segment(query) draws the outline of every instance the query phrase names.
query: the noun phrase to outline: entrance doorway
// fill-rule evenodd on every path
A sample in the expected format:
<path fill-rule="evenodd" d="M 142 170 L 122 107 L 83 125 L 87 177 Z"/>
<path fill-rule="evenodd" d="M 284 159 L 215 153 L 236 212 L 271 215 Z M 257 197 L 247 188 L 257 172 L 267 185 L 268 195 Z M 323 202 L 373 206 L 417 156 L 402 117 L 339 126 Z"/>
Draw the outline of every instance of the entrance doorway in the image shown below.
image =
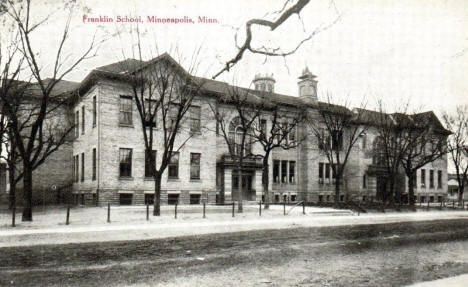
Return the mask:
<path fill-rule="evenodd" d="M 385 201 L 387 196 L 387 191 L 386 193 L 387 187 L 387 178 L 382 176 L 377 176 L 376 181 L 376 196 L 377 200 Z"/>
<path fill-rule="evenodd" d="M 252 180 L 253 176 L 251 172 L 243 172 L 242 175 L 242 200 L 255 201 L 256 199 L 255 195 L 256 196 L 255 192 L 252 188 Z M 233 200 L 238 200 L 238 196 L 239 178 L 238 173 L 237 171 L 233 171 L 232 178 L 232 190 Z"/>

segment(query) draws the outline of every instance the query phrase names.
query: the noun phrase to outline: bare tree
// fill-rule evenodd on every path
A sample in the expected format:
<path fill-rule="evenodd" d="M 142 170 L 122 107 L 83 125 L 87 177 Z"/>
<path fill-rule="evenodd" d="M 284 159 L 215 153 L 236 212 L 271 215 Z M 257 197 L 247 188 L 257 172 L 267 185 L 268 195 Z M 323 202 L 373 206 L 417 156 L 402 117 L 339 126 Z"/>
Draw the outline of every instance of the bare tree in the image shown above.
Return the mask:
<path fill-rule="evenodd" d="M 362 135 L 364 135 L 368 128 L 368 125 L 361 125 L 362 113 L 352 111 L 348 108 L 349 104 L 346 102 L 342 105 L 336 105 L 331 103 L 331 97 L 329 94 L 327 103 L 319 103 L 318 115 L 310 114 L 307 123 L 311 130 L 313 135 L 316 137 L 320 152 L 326 156 L 331 167 L 335 180 L 335 204 L 338 204 L 339 200 L 344 172 L 350 155 L 356 143 Z M 362 109 L 365 104 L 361 104 Z"/>
<path fill-rule="evenodd" d="M 311 0 L 299 0 L 297 1 L 285 0 L 281 9 L 265 15 L 265 18 L 269 14 L 276 15 L 275 20 L 259 19 L 251 19 L 246 22 L 245 27 L 245 40 L 240 46 L 237 41 L 238 36 L 236 32 L 235 36 L 235 40 L 237 51 L 236 55 L 225 63 L 223 68 L 212 77 L 215 79 L 223 73 L 227 72 L 243 58 L 245 52 L 249 51 L 254 54 L 258 54 L 267 57 L 286 57 L 293 54 L 305 43 L 311 40 L 317 34 L 329 28 L 339 21 L 341 15 L 339 14 L 333 1 L 330 1 L 330 5 L 334 10 L 336 14 L 336 18 L 328 24 L 323 24 L 319 26 L 314 30 L 310 32 L 292 48 L 286 52 L 280 47 L 268 47 L 264 45 L 257 47 L 252 47 L 253 35 L 252 28 L 256 26 L 269 28 L 271 31 L 275 31 L 279 27 L 295 15 L 297 15 L 299 22 L 297 26 L 299 30 L 305 29 L 300 14 L 303 9 Z"/>
<path fill-rule="evenodd" d="M 296 148 L 303 140 L 303 135 L 298 135 L 297 131 L 298 125 L 304 121 L 304 113 L 299 106 L 292 107 L 293 111 L 284 108 L 278 103 L 271 102 L 268 106 L 263 104 L 258 108 L 265 108 L 265 111 L 257 119 L 252 128 L 252 133 L 253 143 L 259 143 L 262 147 L 263 151 L 262 158 L 262 163 L 263 167 L 262 172 L 262 180 L 265 208 L 268 209 L 270 201 L 269 198 L 269 160 L 271 152 L 275 149 L 284 149 L 286 150 Z M 268 93 L 266 96 L 268 99 Z"/>
<path fill-rule="evenodd" d="M 228 86 L 225 95 L 221 96 L 216 104 L 209 104 L 217 124 L 217 133 L 223 137 L 228 149 L 229 155 L 237 169 L 238 177 L 238 188 L 237 192 L 238 198 L 238 211 L 243 213 L 242 176 L 242 170 L 245 160 L 252 157 L 252 135 L 255 125 L 258 121 L 263 110 L 263 106 L 264 100 L 256 97 L 252 97 L 249 90 L 240 88 L 235 86 Z M 221 194 L 220 201 L 224 203 L 224 194 Z"/>
<path fill-rule="evenodd" d="M 411 115 L 399 115 L 400 117 L 405 116 L 410 121 L 400 120 L 399 128 L 403 130 L 405 144 L 401 161 L 402 166 L 408 179 L 408 194 L 410 207 L 414 207 L 415 202 L 414 197 L 414 180 L 416 175 L 416 171 L 427 164 L 435 161 L 443 156 L 447 153 L 446 145 L 447 137 L 450 133 L 441 126 L 437 126 L 438 120 L 434 120 L 435 115 L 431 112 L 430 112 Z"/>
<path fill-rule="evenodd" d="M 405 130 L 398 126 L 396 116 L 386 112 L 384 103 L 380 100 L 379 105 L 379 112 L 373 112 L 367 111 L 369 120 L 374 123 L 377 133 L 373 148 L 373 164 L 378 167 L 383 167 L 386 172 L 386 186 L 382 194 L 378 194 L 379 199 L 381 199 L 384 207 L 387 204 L 394 206 L 394 198 L 401 194 L 401 190 L 396 188 L 397 179 L 399 175 L 402 162 L 402 158 L 409 142 L 406 138 Z M 408 103 L 400 109 L 400 114 L 406 114 L 408 107 Z"/>
<path fill-rule="evenodd" d="M 142 33 L 137 26 L 129 31 L 129 36 L 134 37 L 136 42 L 131 52 L 134 61 L 122 61 L 118 63 L 125 72 L 122 76 L 130 85 L 132 97 L 136 104 L 141 125 L 145 151 L 145 176 L 152 177 L 154 181 L 154 205 L 153 216 L 160 216 L 161 188 L 162 176 L 172 160 L 178 159 L 178 152 L 195 134 L 201 133 L 202 127 L 200 121 L 200 106 L 193 106 L 194 100 L 199 99 L 205 80 L 195 77 L 198 66 L 199 49 L 193 54 L 190 60 L 189 68 L 186 70 L 181 66 L 185 59 L 181 55 L 176 62 L 167 52 L 148 61 L 143 60 L 145 54 L 151 54 L 153 47 L 146 47 L 141 38 Z M 162 144 L 160 151 L 154 149 L 161 138 Z M 160 160 L 156 166 L 156 152 L 160 152 Z M 125 35 L 119 32 L 118 36 L 122 39 Z M 122 48 L 122 53 L 125 59 L 125 52 Z M 156 128 L 161 131 L 156 132 Z"/>
<path fill-rule="evenodd" d="M 465 185 L 468 180 L 468 105 L 458 106 L 454 114 L 444 113 L 443 118 L 446 128 L 454 133 L 448 138 L 447 145 L 448 152 L 455 169 L 459 189 L 458 198 L 459 202 L 462 202 Z"/>
<path fill-rule="evenodd" d="M 51 78 L 45 78 L 43 69 L 33 39 L 37 33 L 39 27 L 48 21 L 50 15 L 34 22 L 32 15 L 34 15 L 32 2 L 28 0 L 20 2 L 9 0 L 4 4 L 4 15 L 13 22 L 20 39 L 18 49 L 22 55 L 28 72 L 35 81 L 34 85 L 30 85 L 24 95 L 22 104 L 23 108 L 20 113 L 16 113 L 13 106 L 3 97 L 4 110 L 11 123 L 12 135 L 22 161 L 24 197 L 23 221 L 32 221 L 32 192 L 33 186 L 32 171 L 45 162 L 48 157 L 67 141 L 69 133 L 74 128 L 71 124 L 62 129 L 58 123 L 64 120 L 61 110 L 67 102 L 68 95 L 59 91 L 58 84 L 82 62 L 95 54 L 95 41 L 93 40 L 81 55 L 75 60 L 71 60 L 71 55 L 67 55 L 65 51 L 65 45 L 70 35 L 70 21 L 73 14 L 73 1 L 66 2 L 64 7 L 69 13 L 60 39 L 56 47 L 55 59 L 48 61 L 52 63 Z"/>

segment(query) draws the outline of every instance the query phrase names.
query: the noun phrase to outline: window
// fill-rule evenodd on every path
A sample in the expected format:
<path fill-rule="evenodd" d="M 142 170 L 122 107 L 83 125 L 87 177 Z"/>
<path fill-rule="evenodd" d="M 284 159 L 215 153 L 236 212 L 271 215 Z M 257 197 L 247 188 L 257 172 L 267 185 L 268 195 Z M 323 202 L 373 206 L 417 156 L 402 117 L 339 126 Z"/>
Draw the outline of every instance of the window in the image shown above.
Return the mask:
<path fill-rule="evenodd" d="M 291 194 L 291 201 L 294 202 L 297 200 L 297 196 L 293 194 L 292 196 Z"/>
<path fill-rule="evenodd" d="M 199 153 L 191 153 L 190 156 L 190 179 L 200 179 L 200 162 L 201 154 Z"/>
<path fill-rule="evenodd" d="M 201 194 L 190 194 L 190 204 L 200 204 Z"/>
<path fill-rule="evenodd" d="M 365 150 L 367 145 L 367 136 L 368 135 L 364 134 L 362 136 L 362 149 Z"/>
<path fill-rule="evenodd" d="M 82 153 L 81 156 L 81 181 L 84 181 L 84 153 Z"/>
<path fill-rule="evenodd" d="M 241 121 L 239 117 L 236 117 L 230 122 L 229 127 L 228 138 L 229 136 L 229 141 L 232 147 L 235 154 L 240 154 L 241 152 L 242 141 L 244 137 L 244 155 L 247 155 L 251 153 L 251 139 L 248 133 L 247 134 L 242 126 L 242 125 Z"/>
<path fill-rule="evenodd" d="M 362 178 L 362 182 L 363 180 L 362 184 L 363 188 L 367 188 L 367 181 L 366 174 L 364 174 Z"/>
<path fill-rule="evenodd" d="M 278 160 L 273 160 L 273 182 L 275 183 L 279 183 L 279 169 L 280 161 Z"/>
<path fill-rule="evenodd" d="M 80 121 L 79 115 L 79 111 L 76 111 L 75 116 L 75 137 L 79 137 L 79 119 Z"/>
<path fill-rule="evenodd" d="M 281 161 L 281 181 L 282 183 L 286 183 L 287 181 L 287 163 L 289 162 L 285 161 Z"/>
<path fill-rule="evenodd" d="M 332 135 L 332 149 L 338 151 L 342 150 L 343 142 L 342 131 L 333 131 L 331 135 Z"/>
<path fill-rule="evenodd" d="M 442 188 L 442 171 L 440 170 L 438 170 L 438 175 L 437 188 L 440 188 L 438 189 Z"/>
<path fill-rule="evenodd" d="M 75 181 L 78 182 L 79 182 L 79 155 L 77 155 L 75 156 L 76 170 Z"/>
<path fill-rule="evenodd" d="M 295 124 L 289 124 L 289 140 L 290 142 L 294 142 L 296 139 L 296 128 Z"/>
<path fill-rule="evenodd" d="M 260 130 L 261 134 L 266 135 L 267 129 L 267 121 L 265 119 L 261 119 L 260 122 Z"/>
<path fill-rule="evenodd" d="M 83 135 L 85 132 L 85 106 L 82 106 L 82 110 L 81 114 L 82 118 L 82 123 L 81 128 L 82 126 L 82 131 L 81 131 Z"/>
<path fill-rule="evenodd" d="M 421 169 L 421 187 L 424 188 L 425 186 L 425 169 Z"/>
<path fill-rule="evenodd" d="M 155 100 L 146 99 L 145 102 L 146 111 L 145 112 L 145 123 L 144 123 L 146 127 L 151 127 L 155 128 L 157 126 L 156 123 L 157 118 L 156 115 L 156 110 L 157 101 Z"/>
<path fill-rule="evenodd" d="M 430 188 L 434 188 L 434 170 L 430 170 Z"/>
<path fill-rule="evenodd" d="M 328 179 L 329 182 L 330 176 L 330 165 L 328 162 L 325 166 L 325 179 Z"/>
<path fill-rule="evenodd" d="M 324 163 L 319 163 L 319 184 L 323 184 L 324 180 Z"/>
<path fill-rule="evenodd" d="M 93 148 L 92 161 L 92 180 L 96 180 L 96 159 L 97 161 L 96 156 L 96 148 Z"/>
<path fill-rule="evenodd" d="M 121 147 L 119 153 L 120 159 L 120 177 L 131 177 L 132 173 L 132 149 L 122 148 Z"/>
<path fill-rule="evenodd" d="M 295 183 L 295 161 L 289 161 L 289 183 Z"/>
<path fill-rule="evenodd" d="M 201 108 L 198 106 L 191 106 L 190 109 L 190 131 L 193 132 L 200 132 L 201 128 L 200 120 L 201 118 Z"/>
<path fill-rule="evenodd" d="M 145 199 L 144 197 L 145 203 L 145 205 L 153 205 L 154 203 L 154 194 L 145 194 Z"/>
<path fill-rule="evenodd" d="M 168 194 L 168 203 L 169 205 L 173 205 L 178 204 L 179 198 L 179 194 Z"/>
<path fill-rule="evenodd" d="M 76 156 L 73 156 L 73 167 L 74 177 L 74 181 L 77 182 L 79 181 L 79 162 L 78 155 L 74 155 Z"/>
<path fill-rule="evenodd" d="M 338 169 L 338 165 L 334 164 L 333 164 L 331 169 L 332 175 L 332 182 L 335 183 L 336 179 L 336 172 L 334 172 Z"/>
<path fill-rule="evenodd" d="M 178 178 L 179 176 L 178 172 L 179 168 L 179 153 L 177 152 L 173 152 L 170 159 L 168 166 L 168 177 L 171 178 Z"/>
<path fill-rule="evenodd" d="M 133 124 L 132 119 L 132 97 L 126 96 L 120 96 L 120 114 L 119 123 L 122 124 L 127 125 L 131 125 Z"/>
<path fill-rule="evenodd" d="M 123 193 L 119 194 L 119 201 L 120 205 L 131 205 L 132 203 L 133 194 L 129 193 Z"/>
<path fill-rule="evenodd" d="M 97 115 L 97 107 L 96 96 L 93 96 L 93 127 L 97 126 L 96 125 Z"/>
<path fill-rule="evenodd" d="M 154 176 L 153 171 L 151 165 L 151 163 L 149 151 L 145 151 L 145 177 L 152 177 Z M 154 164 L 156 165 L 156 160 L 157 152 L 154 150 L 151 151 L 151 156 L 154 160 Z"/>

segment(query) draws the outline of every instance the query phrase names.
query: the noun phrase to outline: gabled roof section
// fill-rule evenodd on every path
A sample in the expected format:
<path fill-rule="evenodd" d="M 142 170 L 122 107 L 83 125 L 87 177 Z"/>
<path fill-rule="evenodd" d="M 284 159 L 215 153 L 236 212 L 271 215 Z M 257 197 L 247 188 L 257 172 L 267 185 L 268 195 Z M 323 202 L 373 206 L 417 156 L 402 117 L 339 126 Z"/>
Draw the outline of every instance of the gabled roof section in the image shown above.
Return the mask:
<path fill-rule="evenodd" d="M 103 71 L 105 72 L 122 74 L 127 73 L 136 69 L 142 66 L 145 62 L 146 61 L 141 61 L 136 59 L 128 58 L 128 59 L 118 62 L 103 66 L 96 68 L 95 70 Z"/>

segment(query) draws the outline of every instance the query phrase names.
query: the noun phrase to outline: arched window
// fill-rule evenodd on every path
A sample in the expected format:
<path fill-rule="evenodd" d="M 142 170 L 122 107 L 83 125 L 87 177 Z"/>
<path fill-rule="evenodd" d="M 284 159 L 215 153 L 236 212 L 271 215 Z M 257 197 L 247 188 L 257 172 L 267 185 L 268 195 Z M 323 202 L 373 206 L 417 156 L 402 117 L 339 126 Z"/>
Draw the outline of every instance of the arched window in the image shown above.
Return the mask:
<path fill-rule="evenodd" d="M 377 136 L 373 142 L 373 164 L 376 165 L 385 165 L 386 161 L 385 148 L 385 144 L 383 138 L 379 136 L 378 138 Z"/>
<path fill-rule="evenodd" d="M 239 154 L 242 144 L 242 138 L 244 135 L 244 129 L 242 126 L 241 121 L 239 117 L 235 117 L 231 122 L 229 126 L 229 141 L 232 146 L 233 146 L 235 154 Z M 244 151 L 244 155 L 247 155 L 251 153 L 251 139 L 250 135 L 246 134 L 245 136 Z"/>

